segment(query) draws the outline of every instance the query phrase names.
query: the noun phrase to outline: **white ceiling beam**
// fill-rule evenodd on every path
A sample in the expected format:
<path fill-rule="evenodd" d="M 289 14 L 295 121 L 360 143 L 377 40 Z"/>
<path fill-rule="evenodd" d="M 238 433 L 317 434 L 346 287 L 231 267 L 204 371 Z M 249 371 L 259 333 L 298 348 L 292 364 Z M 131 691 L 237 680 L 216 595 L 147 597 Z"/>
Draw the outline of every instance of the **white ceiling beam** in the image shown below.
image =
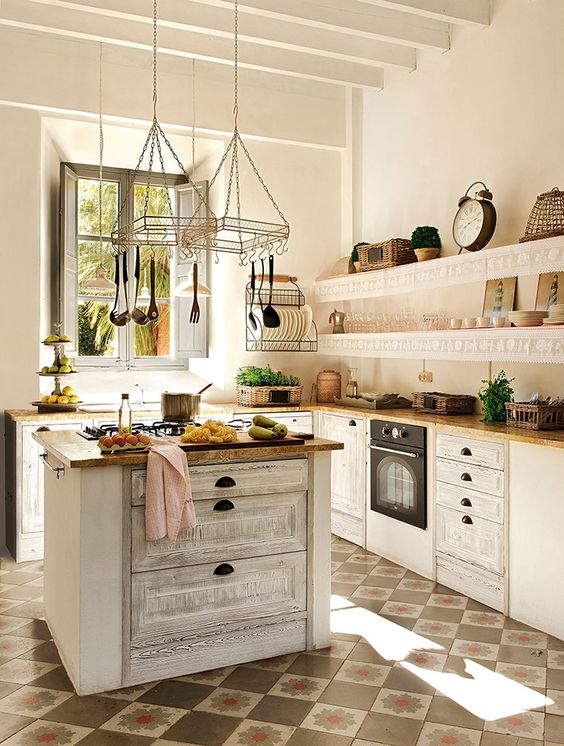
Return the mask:
<path fill-rule="evenodd" d="M 359 37 L 329 29 L 308 27 L 282 20 L 246 15 L 240 22 L 240 41 L 278 48 L 380 67 L 391 67 L 406 71 L 412 71 L 416 65 L 415 49 L 382 41 Z M 231 8 L 222 8 L 195 0 L 161 0 L 159 7 L 159 26 L 229 39 L 233 38 L 233 16 Z M 29 0 L 27 1 L 67 10 L 78 10 L 93 14 L 128 20 L 134 23 L 152 24 L 151 8 L 149 3 L 140 7 L 139 0 L 113 0 L 110 6 L 107 0 Z"/>
<path fill-rule="evenodd" d="M 404 11 L 425 17 L 454 24 L 465 24 L 476 25 L 484 27 L 490 25 L 490 0 L 361 0 L 362 2 L 387 9 Z"/>
<path fill-rule="evenodd" d="M 26 30 L 127 47 L 150 50 L 151 36 L 145 24 L 135 24 L 116 17 L 95 16 L 79 11 L 62 11 L 56 7 L 17 0 L 4 0 L 0 6 L 0 24 Z M 273 47 L 269 47 L 249 42 L 241 42 L 239 53 L 240 67 L 313 80 L 357 87 L 381 89 L 383 85 L 383 70 L 377 67 Z M 159 53 L 181 57 L 194 58 L 226 65 L 233 65 L 233 44 L 231 39 L 215 37 L 210 42 L 210 38 L 197 33 L 169 28 L 162 28 L 159 35 Z"/>

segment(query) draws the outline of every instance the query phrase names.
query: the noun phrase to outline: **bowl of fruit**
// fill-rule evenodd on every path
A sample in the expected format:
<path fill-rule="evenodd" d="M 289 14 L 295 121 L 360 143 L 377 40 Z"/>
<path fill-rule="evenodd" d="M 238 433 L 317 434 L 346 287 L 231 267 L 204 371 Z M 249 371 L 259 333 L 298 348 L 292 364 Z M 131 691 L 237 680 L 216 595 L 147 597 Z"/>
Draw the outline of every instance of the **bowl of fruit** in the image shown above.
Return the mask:
<path fill-rule="evenodd" d="M 151 440 L 149 436 L 145 434 L 136 435 L 131 433 L 127 434 L 119 432 L 111 436 L 109 435 L 101 437 L 98 443 L 101 452 L 106 454 L 113 453 L 130 452 L 132 451 L 137 452 L 146 451 L 151 444 Z"/>
<path fill-rule="evenodd" d="M 47 336 L 43 341 L 43 345 L 52 346 L 68 344 L 72 342 L 71 338 L 66 335 L 57 335 L 56 334 Z"/>
<path fill-rule="evenodd" d="M 33 406 L 38 407 L 38 413 L 55 412 L 74 412 L 82 402 L 71 386 L 65 386 L 62 390 L 56 389 L 50 394 L 46 394 L 38 401 L 32 402 Z"/>

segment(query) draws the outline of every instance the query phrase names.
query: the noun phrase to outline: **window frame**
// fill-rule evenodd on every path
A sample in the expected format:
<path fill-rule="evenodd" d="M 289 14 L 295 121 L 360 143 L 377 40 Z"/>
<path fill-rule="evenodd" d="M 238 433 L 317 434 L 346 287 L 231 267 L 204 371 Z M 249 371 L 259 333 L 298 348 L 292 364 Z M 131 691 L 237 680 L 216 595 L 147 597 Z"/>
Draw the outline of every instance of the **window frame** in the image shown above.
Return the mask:
<path fill-rule="evenodd" d="M 95 371 L 108 370 L 178 370 L 187 369 L 191 358 L 208 357 L 208 313 L 206 299 L 199 298 L 201 313 L 200 323 L 193 329 L 193 343 L 190 350 L 180 350 L 179 323 L 188 323 L 188 319 L 180 319 L 179 308 L 184 305 L 174 294 L 177 279 L 177 265 L 182 261 L 175 249 L 171 258 L 171 297 L 163 300 L 174 308 L 171 314 L 171 328 L 176 354 L 172 356 L 134 356 L 135 324 L 132 320 L 123 327 L 116 327 L 118 352 L 118 357 L 78 356 L 78 297 L 88 297 L 79 291 L 78 280 L 78 242 L 85 240 L 100 240 L 97 234 L 78 234 L 78 180 L 83 179 L 99 180 L 99 166 L 61 161 L 61 191 L 59 257 L 58 319 L 62 333 L 68 333 L 75 343 L 75 349 L 67 351 L 78 369 Z M 174 191 L 171 201 L 175 212 L 179 209 L 178 188 L 188 186 L 185 177 L 179 174 L 163 174 L 151 172 L 151 186 L 165 186 Z M 118 182 L 118 213 L 135 172 L 127 169 L 104 167 L 103 181 Z M 132 192 L 127 200 L 120 218 L 120 227 L 133 221 L 135 204 Z M 128 291 L 131 309 L 135 292 L 135 282 L 132 269 L 134 259 L 131 250 L 128 254 Z M 66 181 L 66 174 L 70 171 L 76 183 L 74 209 L 69 208 Z M 199 265 L 200 281 L 207 283 L 209 261 L 208 252 L 203 252 Z M 75 265 L 73 289 L 69 288 L 68 260 Z M 67 331 L 64 327 L 69 324 L 69 303 L 74 304 L 73 329 Z M 137 171 L 135 183 L 143 185 L 149 174 L 145 171 Z M 198 190 L 208 190 L 208 182 L 195 182 Z M 68 225 L 72 219 L 75 225 Z M 114 302 L 111 295 L 110 305 Z"/>

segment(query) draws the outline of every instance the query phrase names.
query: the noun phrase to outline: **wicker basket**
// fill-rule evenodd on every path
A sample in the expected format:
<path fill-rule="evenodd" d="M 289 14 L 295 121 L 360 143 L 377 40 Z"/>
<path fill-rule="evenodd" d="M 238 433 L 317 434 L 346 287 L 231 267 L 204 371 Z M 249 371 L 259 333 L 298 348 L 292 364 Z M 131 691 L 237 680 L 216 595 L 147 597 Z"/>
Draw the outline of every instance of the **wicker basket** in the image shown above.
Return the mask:
<path fill-rule="evenodd" d="M 363 245 L 358 247 L 358 252 L 361 271 L 369 271 L 389 268 L 418 261 L 417 257 L 412 248 L 409 239 L 394 238 L 383 242 Z"/>
<path fill-rule="evenodd" d="M 475 406 L 475 397 L 468 395 L 455 395 L 438 392 L 413 392 L 413 408 L 423 412 L 427 412 L 444 415 L 454 415 L 473 414 Z"/>
<path fill-rule="evenodd" d="M 539 405 L 535 404 L 510 402 L 505 404 L 506 410 L 507 425 L 534 430 L 549 430 L 564 429 L 564 405 Z"/>
<path fill-rule="evenodd" d="M 320 403 L 333 403 L 336 396 L 338 399 L 341 395 L 341 386 L 342 384 L 341 375 L 338 371 L 330 370 L 325 370 L 317 374 L 317 401 Z"/>
<path fill-rule="evenodd" d="M 303 386 L 237 386 L 237 403 L 242 406 L 251 407 L 276 406 L 282 404 L 295 405 L 299 405 L 301 401 Z"/>
<path fill-rule="evenodd" d="M 564 192 L 560 191 L 556 186 L 550 191 L 539 194 L 530 214 L 526 227 L 525 234 L 519 241 L 523 242 L 564 235 Z"/>

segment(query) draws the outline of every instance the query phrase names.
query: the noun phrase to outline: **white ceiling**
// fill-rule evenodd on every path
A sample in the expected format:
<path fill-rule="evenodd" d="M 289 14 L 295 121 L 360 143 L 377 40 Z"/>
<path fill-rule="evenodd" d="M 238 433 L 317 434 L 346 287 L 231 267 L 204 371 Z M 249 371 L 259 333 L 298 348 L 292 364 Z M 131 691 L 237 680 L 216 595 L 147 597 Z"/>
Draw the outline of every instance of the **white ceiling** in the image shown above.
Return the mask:
<path fill-rule="evenodd" d="M 439 53 L 450 49 L 451 24 L 487 26 L 490 18 L 490 0 L 240 0 L 240 64 L 244 68 L 266 72 L 274 76 L 282 75 L 340 85 L 377 89 L 384 88 L 386 70 L 412 71 L 416 68 L 418 50 L 433 50 Z M 149 50 L 151 45 L 152 0 L 3 0 L 0 4 L 0 26 L 23 29 L 42 34 L 103 42 L 117 47 Z M 159 0 L 159 49 L 162 54 L 178 58 L 193 58 L 220 65 L 232 65 L 233 49 L 233 0 Z"/>

